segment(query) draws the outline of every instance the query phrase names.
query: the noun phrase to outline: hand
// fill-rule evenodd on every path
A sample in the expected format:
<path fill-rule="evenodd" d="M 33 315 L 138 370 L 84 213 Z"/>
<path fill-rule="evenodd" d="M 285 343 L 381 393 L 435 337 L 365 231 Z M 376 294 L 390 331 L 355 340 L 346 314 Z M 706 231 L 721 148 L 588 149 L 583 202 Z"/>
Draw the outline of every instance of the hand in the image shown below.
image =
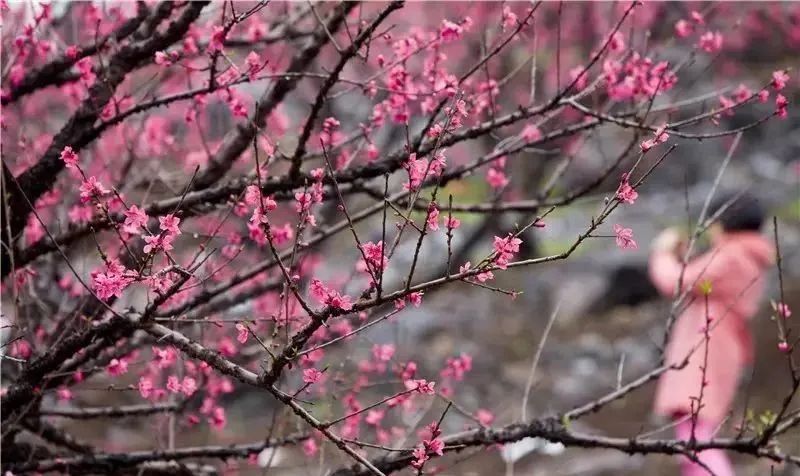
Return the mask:
<path fill-rule="evenodd" d="M 666 252 L 673 254 L 677 253 L 680 249 L 684 247 L 684 241 L 679 231 L 674 228 L 668 228 L 661 232 L 652 243 L 652 247 L 653 251 Z"/>

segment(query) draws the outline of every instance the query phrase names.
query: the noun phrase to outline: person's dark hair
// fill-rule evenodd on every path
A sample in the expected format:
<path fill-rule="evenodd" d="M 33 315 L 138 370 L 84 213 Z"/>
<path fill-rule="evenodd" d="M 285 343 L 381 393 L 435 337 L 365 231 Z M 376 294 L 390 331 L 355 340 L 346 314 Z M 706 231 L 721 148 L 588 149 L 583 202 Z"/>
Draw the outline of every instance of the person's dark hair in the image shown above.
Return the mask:
<path fill-rule="evenodd" d="M 729 232 L 736 231 L 759 231 L 765 218 L 765 211 L 758 198 L 751 194 L 746 193 L 723 193 L 712 202 L 710 216 L 715 216 L 721 208 L 725 208 L 723 212 L 718 216 L 717 222 L 721 224 L 724 230 Z"/>

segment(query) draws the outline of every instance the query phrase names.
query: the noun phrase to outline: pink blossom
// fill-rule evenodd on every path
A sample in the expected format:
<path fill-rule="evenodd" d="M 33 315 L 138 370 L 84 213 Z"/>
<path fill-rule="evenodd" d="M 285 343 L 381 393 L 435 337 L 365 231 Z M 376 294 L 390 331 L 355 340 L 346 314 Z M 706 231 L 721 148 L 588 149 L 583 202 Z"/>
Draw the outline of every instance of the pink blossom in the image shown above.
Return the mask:
<path fill-rule="evenodd" d="M 10 354 L 15 357 L 25 360 L 29 359 L 33 352 L 30 343 L 24 339 L 14 340 L 11 346 Z"/>
<path fill-rule="evenodd" d="M 388 362 L 393 356 L 395 352 L 395 347 L 391 344 L 385 344 L 381 345 L 375 344 L 372 348 L 372 353 L 376 360 L 384 362 Z"/>
<path fill-rule="evenodd" d="M 133 204 L 129 209 L 124 212 L 125 218 L 126 216 L 123 226 L 123 231 L 130 234 L 141 234 L 143 228 L 147 223 L 148 218 L 144 210 Z"/>
<path fill-rule="evenodd" d="M 154 388 L 152 379 L 150 377 L 142 376 L 138 382 L 138 389 L 140 394 L 143 398 L 148 399 L 153 395 Z"/>
<path fill-rule="evenodd" d="M 146 285 L 151 289 L 159 293 L 163 293 L 167 292 L 174 283 L 167 273 L 163 273 L 155 275 L 149 276 L 145 279 Z"/>
<path fill-rule="evenodd" d="M 424 379 L 420 379 L 416 380 L 405 380 L 404 385 L 407 390 L 413 390 L 421 394 L 434 395 L 435 393 L 434 386 L 435 388 L 435 382 L 429 382 Z"/>
<path fill-rule="evenodd" d="M 462 353 L 459 357 L 449 358 L 446 361 L 446 366 L 440 373 L 443 378 L 451 378 L 457 381 L 463 380 L 465 374 L 472 369 L 472 358 L 470 355 Z"/>
<path fill-rule="evenodd" d="M 324 302 L 327 296 L 329 291 L 327 287 L 317 278 L 313 278 L 309 285 L 309 289 L 310 295 L 320 302 Z"/>
<path fill-rule="evenodd" d="M 238 323 L 234 326 L 237 330 L 237 341 L 244 345 L 247 341 L 249 336 L 249 332 L 248 327 L 241 323 Z"/>
<path fill-rule="evenodd" d="M 378 426 L 385 415 L 385 410 L 369 410 L 364 420 L 366 424 L 374 426 Z"/>
<path fill-rule="evenodd" d="M 76 168 L 78 163 L 79 159 L 78 155 L 73 150 L 71 146 L 66 146 L 62 151 L 60 155 L 61 160 L 64 162 L 67 168 Z"/>
<path fill-rule="evenodd" d="M 769 91 L 765 90 L 758 91 L 760 92 L 757 95 L 760 103 L 765 103 L 768 101 L 769 97 Z"/>
<path fill-rule="evenodd" d="M 699 12 L 695 10 L 694 10 L 690 12 L 690 17 L 692 21 L 698 25 L 704 25 L 705 23 L 703 15 Z"/>
<path fill-rule="evenodd" d="M 312 367 L 307 369 L 303 370 L 303 382 L 309 384 L 313 384 L 318 382 L 321 378 L 323 374 L 322 372 Z"/>
<path fill-rule="evenodd" d="M 344 311 L 349 311 L 352 309 L 352 305 L 351 298 L 346 295 L 342 295 L 335 291 L 331 291 L 329 294 L 326 302 L 330 307 Z"/>
<path fill-rule="evenodd" d="M 445 225 L 448 229 L 452 230 L 457 228 L 461 225 L 461 221 L 457 218 L 452 216 L 449 216 L 445 218 Z"/>
<path fill-rule="evenodd" d="M 633 204 L 638 197 L 638 192 L 630 185 L 629 180 L 629 174 L 625 172 L 622 176 L 621 182 L 618 188 L 616 193 L 616 197 L 619 201 L 624 203 Z"/>
<path fill-rule="evenodd" d="M 654 138 L 643 141 L 640 145 L 642 152 L 646 152 L 653 148 L 654 146 L 662 143 L 669 139 L 669 135 L 666 131 L 666 125 L 662 125 L 656 130 L 654 134 Z"/>
<path fill-rule="evenodd" d="M 186 378 L 185 376 L 181 385 L 181 391 L 185 396 L 190 397 L 197 391 L 197 383 L 195 379 L 191 377 L 187 376 Z"/>
<path fill-rule="evenodd" d="M 305 212 L 309 210 L 312 203 L 312 197 L 310 193 L 306 192 L 295 192 L 295 198 L 296 202 L 295 205 L 295 209 L 297 213 L 301 213 Z"/>
<path fill-rule="evenodd" d="M 437 123 L 431 127 L 428 131 L 427 135 L 431 138 L 435 138 L 439 136 L 442 132 L 444 128 L 443 127 L 440 123 Z"/>
<path fill-rule="evenodd" d="M 781 302 L 779 303 L 773 303 L 773 307 L 778 315 L 785 319 L 791 317 L 792 313 L 791 309 L 789 307 L 786 303 Z"/>
<path fill-rule="evenodd" d="M 542 136 L 540 129 L 534 124 L 527 124 L 523 129 L 520 135 L 526 142 L 532 142 L 540 140 Z"/>
<path fill-rule="evenodd" d="M 69 58 L 73 60 L 77 59 L 77 58 L 80 54 L 80 49 L 78 46 L 74 45 L 69 45 L 65 50 L 65 55 Z"/>
<path fill-rule="evenodd" d="M 463 28 L 459 25 L 450 21 L 445 19 L 442 22 L 440 30 L 440 36 L 445 42 L 458 40 L 461 36 L 463 32 Z"/>
<path fill-rule="evenodd" d="M 788 105 L 788 100 L 782 94 L 778 94 L 775 101 L 776 107 L 776 113 L 780 118 L 785 119 L 788 115 L 787 107 Z"/>
<path fill-rule="evenodd" d="M 422 302 L 422 298 L 424 293 L 421 291 L 417 291 L 415 292 L 411 293 L 407 296 L 409 300 L 414 306 L 415 307 L 419 308 Z"/>
<path fill-rule="evenodd" d="M 740 84 L 734 93 L 734 97 L 736 101 L 740 103 L 745 101 L 752 97 L 753 95 L 752 91 L 743 84 Z"/>
<path fill-rule="evenodd" d="M 163 235 L 159 234 L 160 235 L 152 235 L 144 236 L 143 239 L 145 241 L 145 245 L 143 248 L 144 253 L 148 254 L 157 252 L 161 250 L 168 251 L 173 249 L 171 240 L 166 240 Z"/>
<path fill-rule="evenodd" d="M 489 410 L 483 409 L 479 409 L 476 414 L 476 417 L 482 426 L 490 426 L 496 417 Z"/>
<path fill-rule="evenodd" d="M 676 22 L 674 27 L 676 35 L 681 38 L 687 37 L 692 33 L 694 28 L 688 21 L 684 19 L 680 19 L 680 20 Z"/>
<path fill-rule="evenodd" d="M 367 156 L 367 161 L 371 163 L 375 161 L 379 158 L 379 151 L 376 145 L 372 143 L 371 143 L 367 146 L 366 150 Z"/>
<path fill-rule="evenodd" d="M 502 13 L 503 17 L 502 22 L 503 29 L 506 29 L 516 27 L 518 20 L 517 15 L 513 12 L 509 6 L 505 6 Z"/>
<path fill-rule="evenodd" d="M 429 459 L 426 448 L 422 445 L 413 448 L 412 455 L 414 459 L 411 463 L 412 467 L 418 469 L 422 468 L 424 464 Z"/>
<path fill-rule="evenodd" d="M 613 226 L 613 230 L 616 237 L 616 242 L 617 246 L 623 249 L 637 249 L 638 247 L 636 243 L 633 238 L 633 233 L 631 228 L 624 228 L 621 224 L 616 224 Z"/>
<path fill-rule="evenodd" d="M 229 107 L 231 111 L 231 114 L 235 117 L 248 118 L 248 112 L 246 107 L 244 103 L 240 99 L 236 98 L 231 98 L 228 102 Z"/>
<path fill-rule="evenodd" d="M 736 106 L 735 102 L 726 96 L 721 94 L 719 97 L 720 106 L 722 110 L 720 112 L 728 116 L 733 116 L 734 112 L 733 108 Z"/>
<path fill-rule="evenodd" d="M 487 170 L 486 177 L 487 183 L 494 189 L 500 189 L 508 185 L 510 181 L 507 177 L 503 171 L 496 168 L 491 168 Z"/>
<path fill-rule="evenodd" d="M 439 223 L 438 221 L 440 213 L 438 209 L 434 203 L 430 203 L 428 209 L 427 217 L 426 221 L 428 229 L 432 231 L 437 231 L 439 228 Z"/>
<path fill-rule="evenodd" d="M 771 84 L 777 92 L 784 89 L 786 85 L 790 78 L 786 72 L 782 70 L 772 72 L 772 80 Z"/>
<path fill-rule="evenodd" d="M 237 354 L 238 350 L 235 344 L 233 344 L 232 340 L 227 337 L 224 337 L 218 342 L 217 347 L 218 351 L 224 356 L 228 357 L 232 357 Z"/>
<path fill-rule="evenodd" d="M 625 49 L 625 44 L 624 37 L 621 32 L 617 31 L 610 37 L 609 43 L 609 50 L 613 52 L 619 52 Z"/>
<path fill-rule="evenodd" d="M 92 57 L 87 56 L 75 63 L 75 65 L 80 73 L 81 80 L 87 87 L 93 85 L 96 79 L 96 75 L 93 71 Z"/>
<path fill-rule="evenodd" d="M 73 394 L 71 390 L 67 387 L 65 386 L 60 386 L 57 391 L 57 394 L 58 400 L 63 401 L 68 401 L 72 399 L 73 398 Z"/>
<path fill-rule="evenodd" d="M 92 276 L 93 289 L 99 298 L 106 301 L 113 297 L 120 297 L 125 288 L 133 281 L 133 278 L 120 273 L 109 271 L 105 273 L 97 273 Z"/>
<path fill-rule="evenodd" d="M 156 363 L 157 367 L 161 369 L 165 369 L 170 367 L 176 362 L 177 358 L 177 353 L 175 349 L 171 347 L 161 348 L 156 347 L 152 347 L 153 356 Z"/>
<path fill-rule="evenodd" d="M 109 193 L 97 179 L 95 176 L 90 176 L 82 183 L 79 189 L 80 193 L 81 202 L 84 203 L 88 202 L 94 199 L 98 199 Z"/>
<path fill-rule="evenodd" d="M 178 377 L 174 375 L 170 375 L 167 379 L 166 389 L 173 393 L 180 393 L 182 388 Z"/>
<path fill-rule="evenodd" d="M 414 191 L 418 189 L 429 173 L 433 173 L 433 167 L 429 171 L 428 162 L 426 159 L 417 159 L 415 152 L 409 155 L 408 161 L 404 165 L 404 166 L 408 172 L 409 178 L 409 182 L 404 185 L 406 189 Z"/>
<path fill-rule="evenodd" d="M 577 91 L 581 91 L 585 89 L 587 85 L 588 81 L 588 75 L 586 70 L 584 66 L 577 66 L 569 70 L 570 81 L 574 83 L 574 87 Z"/>
<path fill-rule="evenodd" d="M 723 38 L 720 32 L 714 32 L 708 31 L 700 37 L 698 45 L 700 48 L 709 53 L 713 53 L 722 49 Z"/>
<path fill-rule="evenodd" d="M 302 449 L 304 454 L 309 457 L 315 456 L 319 450 L 317 442 L 312 438 L 307 438 L 302 444 Z"/>
<path fill-rule="evenodd" d="M 114 376 L 119 376 L 127 373 L 128 369 L 128 362 L 123 358 L 119 359 L 115 358 L 110 361 L 110 362 L 106 367 L 106 371 L 109 375 Z"/>
<path fill-rule="evenodd" d="M 154 59 L 154 63 L 161 66 L 166 67 L 170 66 L 179 59 L 179 54 L 175 51 L 168 53 L 161 51 L 155 53 Z"/>
<path fill-rule="evenodd" d="M 787 353 L 791 352 L 791 349 L 789 345 L 785 340 L 781 340 L 778 344 L 778 349 L 780 352 Z"/>
<path fill-rule="evenodd" d="M 334 117 L 328 117 L 323 121 L 322 130 L 320 134 L 320 143 L 325 147 L 329 147 L 337 144 L 340 136 L 337 132 L 340 126 L 340 122 Z"/>
<path fill-rule="evenodd" d="M 443 455 L 444 443 L 441 439 L 437 438 L 429 441 L 425 439 L 424 443 L 430 452 L 440 456 Z"/>
<path fill-rule="evenodd" d="M 246 74 L 251 81 L 255 79 L 257 74 L 265 67 L 266 63 L 262 63 L 259 55 L 255 51 L 251 51 L 246 58 L 245 62 L 247 66 Z"/>
<path fill-rule="evenodd" d="M 380 271 L 385 269 L 388 264 L 388 259 L 384 255 L 384 245 L 383 241 L 376 242 L 378 243 L 368 242 L 362 244 L 361 248 L 366 258 L 366 264 L 363 260 L 359 261 L 359 265 L 363 264 L 365 266 L 357 266 L 358 270 L 366 272 L 371 268 L 374 271 Z M 369 269 L 366 265 L 367 262 L 369 265 Z"/>
<path fill-rule="evenodd" d="M 220 26 L 214 26 L 212 34 L 209 43 L 207 47 L 207 52 L 211 54 L 217 53 L 223 49 L 223 44 L 226 38 L 226 32 L 224 28 Z"/>
<path fill-rule="evenodd" d="M 495 260 L 495 264 L 502 269 L 506 269 L 508 264 L 515 254 L 519 252 L 522 240 L 510 234 L 507 237 L 503 238 L 496 236 L 494 237 L 493 248 L 496 255 Z"/>
<path fill-rule="evenodd" d="M 255 206 L 259 204 L 261 199 L 261 193 L 257 185 L 248 185 L 245 190 L 244 201 L 247 205 L 251 206 Z"/>
<path fill-rule="evenodd" d="M 212 411 L 209 418 L 209 422 L 214 429 L 220 430 L 224 428 L 227 422 L 226 417 L 225 410 L 221 407 L 215 407 Z"/>

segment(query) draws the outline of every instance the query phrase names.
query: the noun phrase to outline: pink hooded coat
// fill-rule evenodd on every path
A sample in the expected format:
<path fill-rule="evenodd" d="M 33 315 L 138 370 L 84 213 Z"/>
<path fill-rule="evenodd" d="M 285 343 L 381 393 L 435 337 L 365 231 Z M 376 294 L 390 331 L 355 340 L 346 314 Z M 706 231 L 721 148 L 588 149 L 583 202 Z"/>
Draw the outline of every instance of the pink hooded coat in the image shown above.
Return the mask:
<path fill-rule="evenodd" d="M 655 413 L 669 417 L 692 412 L 692 400 L 699 398 L 703 374 L 702 367 L 706 364 L 705 379 L 708 385 L 704 388 L 699 417 L 716 424 L 721 423 L 730 409 L 743 367 L 752 361 L 752 344 L 748 321 L 756 313 L 763 291 L 763 273 L 772 263 L 774 256 L 773 246 L 765 237 L 755 232 L 723 233 L 711 250 L 693 260 L 687 265 L 683 279 L 683 288 L 692 290 L 687 302 L 688 306 L 676 320 L 670 336 L 665 355 L 667 364 L 680 364 L 690 355 L 688 364 L 681 369 L 666 371 L 659 379 L 655 401 Z M 652 281 L 661 294 L 672 297 L 681 273 L 681 262 L 673 253 L 657 250 L 650 258 L 649 270 Z M 712 317 L 707 361 L 703 329 L 706 318 L 705 298 L 698 288 L 704 281 L 710 281 L 712 290 L 708 298 L 708 315 Z"/>

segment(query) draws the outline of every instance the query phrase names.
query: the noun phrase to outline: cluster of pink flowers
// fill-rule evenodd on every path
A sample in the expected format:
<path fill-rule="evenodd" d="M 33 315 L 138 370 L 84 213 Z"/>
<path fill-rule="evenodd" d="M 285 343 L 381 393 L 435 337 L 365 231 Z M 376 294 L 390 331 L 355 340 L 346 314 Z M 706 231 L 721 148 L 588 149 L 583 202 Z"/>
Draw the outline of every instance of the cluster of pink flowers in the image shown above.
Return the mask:
<path fill-rule="evenodd" d="M 690 11 L 690 19 L 681 19 L 675 23 L 675 31 L 677 36 L 683 38 L 692 34 L 697 26 L 705 25 L 704 17 L 698 11 Z"/>
<path fill-rule="evenodd" d="M 616 198 L 621 202 L 629 204 L 633 204 L 638 197 L 638 192 L 630 185 L 629 180 L 629 174 L 625 172 L 622 176 L 620 184 L 616 192 Z"/>
<path fill-rule="evenodd" d="M 120 297 L 125 288 L 133 282 L 136 278 L 136 273 L 125 268 L 117 259 L 109 261 L 106 265 L 106 271 L 101 273 L 98 269 L 91 273 L 91 278 L 93 290 L 100 299 L 104 300 L 108 300 L 113 297 Z"/>
<path fill-rule="evenodd" d="M 314 278 L 311 282 L 309 287 L 311 295 L 320 302 L 332 308 L 344 311 L 349 311 L 353 308 L 352 298 L 346 295 L 343 295 L 336 291 L 327 287 L 318 279 Z"/>
<path fill-rule="evenodd" d="M 256 78 L 258 73 L 262 71 L 266 66 L 268 62 L 267 60 L 262 61 L 261 57 L 255 51 L 251 51 L 246 58 L 245 63 L 247 68 L 245 73 L 250 81 L 254 81 Z"/>
<path fill-rule="evenodd" d="M 242 344 L 246 343 L 249 337 L 250 332 L 247 326 L 241 323 L 236 323 L 235 328 L 237 331 L 237 341 Z"/>
<path fill-rule="evenodd" d="M 412 390 L 419 393 L 429 395 L 434 395 L 435 393 L 434 386 L 435 388 L 435 382 L 430 382 L 424 379 L 409 379 L 404 381 L 404 385 L 407 390 L 412 391 Z"/>
<path fill-rule="evenodd" d="M 92 201 L 98 201 L 109 193 L 95 176 L 91 176 L 82 182 L 79 188 L 81 202 L 86 203 Z"/>
<path fill-rule="evenodd" d="M 709 53 L 714 53 L 719 51 L 722 49 L 723 39 L 722 34 L 718 32 L 707 31 L 699 38 L 698 47 Z"/>
<path fill-rule="evenodd" d="M 625 228 L 619 224 L 615 224 L 613 227 L 613 233 L 614 231 L 617 246 L 623 249 L 630 249 L 634 250 L 638 248 L 638 246 L 633 237 L 633 231 L 629 228 Z"/>
<path fill-rule="evenodd" d="M 420 307 L 424 293 L 420 291 L 414 291 L 416 292 L 409 293 L 408 296 L 397 298 L 394 303 L 395 309 L 400 310 L 404 309 L 408 301 L 416 308 Z"/>
<path fill-rule="evenodd" d="M 170 66 L 175 63 L 180 59 L 180 53 L 176 51 L 166 52 L 160 51 L 155 53 L 154 58 L 154 63 L 161 66 L 166 67 Z"/>
<path fill-rule="evenodd" d="M 127 359 L 123 357 L 124 358 L 116 358 L 112 359 L 106 367 L 106 370 L 109 375 L 114 377 L 122 375 L 128 372 L 128 363 Z"/>
<path fill-rule="evenodd" d="M 174 393 L 181 393 L 188 397 L 192 396 L 197 390 L 197 381 L 192 377 L 188 376 L 184 377 L 182 381 L 175 375 L 170 375 L 167 379 L 166 387 L 169 392 Z M 143 394 L 143 398 L 148 398 Z"/>
<path fill-rule="evenodd" d="M 654 138 L 643 141 L 640 145 L 642 152 L 647 152 L 654 147 L 659 144 L 663 143 L 667 141 L 670 135 L 666 131 L 666 125 L 661 125 L 663 126 L 658 127 L 654 134 Z"/>
<path fill-rule="evenodd" d="M 431 455 L 443 456 L 444 442 L 438 437 L 442 434 L 437 422 L 430 424 L 427 428 L 430 434 L 429 438 L 423 439 L 422 443 L 415 448 L 412 453 L 414 459 L 411 463 L 412 466 L 417 469 L 421 469 L 430 458 Z"/>
<path fill-rule="evenodd" d="M 67 168 L 77 168 L 79 159 L 78 154 L 73 151 L 72 147 L 66 146 L 62 151 L 60 155 L 61 160 L 64 162 Z"/>
<path fill-rule="evenodd" d="M 168 214 L 159 218 L 161 232 L 157 235 L 149 235 L 144 237 L 145 244 L 143 251 L 148 254 L 160 251 L 169 251 L 173 249 L 173 243 L 175 238 L 182 233 L 178 227 L 180 219 L 172 214 Z"/>
<path fill-rule="evenodd" d="M 771 304 L 774 311 L 777 315 L 784 319 L 788 319 L 792 314 L 790 307 L 786 303 L 780 302 L 774 302 L 774 300 Z"/>
<path fill-rule="evenodd" d="M 224 47 L 224 43 L 226 39 L 227 33 L 226 29 L 220 26 L 214 26 L 210 39 L 209 43 L 206 50 L 209 54 L 213 54 L 217 53 L 222 52 Z"/>
<path fill-rule="evenodd" d="M 521 239 L 510 234 L 503 238 L 496 236 L 494 237 L 493 248 L 495 253 L 494 262 L 500 269 L 506 269 L 508 264 L 513 258 L 515 254 L 519 252 L 522 241 Z"/>
<path fill-rule="evenodd" d="M 445 367 L 440 373 L 443 378 L 449 378 L 458 381 L 462 381 L 466 373 L 472 369 L 472 357 L 468 354 L 462 353 L 457 357 L 447 358 Z"/>
<path fill-rule="evenodd" d="M 510 181 L 504 171 L 507 158 L 504 156 L 497 159 L 487 171 L 486 178 L 487 183 L 495 190 L 502 189 L 508 185 Z"/>
<path fill-rule="evenodd" d="M 320 134 L 320 143 L 327 148 L 334 146 L 341 140 L 341 135 L 338 131 L 341 123 L 334 117 L 328 117 L 323 121 L 322 130 Z"/>
<path fill-rule="evenodd" d="M 606 83 L 608 96 L 617 101 L 647 99 L 655 96 L 673 88 L 677 81 L 677 77 L 675 73 L 669 70 L 669 62 L 663 61 L 654 64 L 652 59 L 648 57 L 642 57 L 637 53 L 633 53 L 629 59 L 623 63 L 615 59 L 606 59 L 603 64 L 603 77 Z"/>
<path fill-rule="evenodd" d="M 403 185 L 405 189 L 414 191 L 419 189 L 423 182 L 429 177 L 435 177 L 441 175 L 446 165 L 446 159 L 442 153 L 437 153 L 430 162 L 426 159 L 418 159 L 416 154 L 412 153 L 404 164 L 404 168 L 408 171 L 409 181 Z"/>
<path fill-rule="evenodd" d="M 147 225 L 148 217 L 144 210 L 135 205 L 132 205 L 124 212 L 125 220 L 122 227 L 122 231 L 126 233 L 140 235 Z"/>
<path fill-rule="evenodd" d="M 492 280 L 494 276 L 493 272 L 489 270 L 475 274 L 475 278 L 478 282 L 483 283 L 487 281 Z M 459 272 L 461 274 L 465 273 L 471 270 L 472 266 L 471 262 L 468 261 L 459 267 Z"/>
<path fill-rule="evenodd" d="M 366 242 L 360 245 L 366 261 L 363 258 L 358 261 L 356 265 L 356 269 L 361 272 L 365 272 L 369 273 L 370 270 L 378 274 L 384 271 L 388 265 L 389 259 L 385 256 L 384 241 L 380 241 L 376 243 L 372 242 Z"/>
<path fill-rule="evenodd" d="M 677 21 L 674 27 L 676 36 L 680 38 L 685 38 L 698 31 L 706 25 L 705 20 L 702 14 L 696 11 L 691 11 L 688 19 L 681 19 Z M 714 53 L 722 50 L 723 38 L 721 33 L 717 31 L 705 30 L 698 39 L 697 47 L 708 53 Z"/>
<path fill-rule="evenodd" d="M 314 368 L 303 369 L 303 382 L 309 384 L 313 384 L 318 382 L 322 377 L 324 373 Z"/>

